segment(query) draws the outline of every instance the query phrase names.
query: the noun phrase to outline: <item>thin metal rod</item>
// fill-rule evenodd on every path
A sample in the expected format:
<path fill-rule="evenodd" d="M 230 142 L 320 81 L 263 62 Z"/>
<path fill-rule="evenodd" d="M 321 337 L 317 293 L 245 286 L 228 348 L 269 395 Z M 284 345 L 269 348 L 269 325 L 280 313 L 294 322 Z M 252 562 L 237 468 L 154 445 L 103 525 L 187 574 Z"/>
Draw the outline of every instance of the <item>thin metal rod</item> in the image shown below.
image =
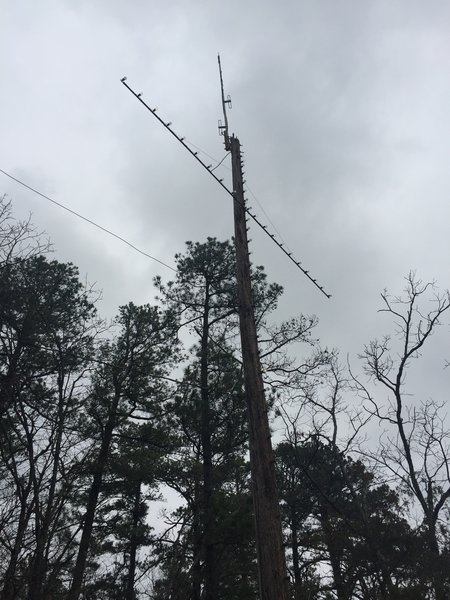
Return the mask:
<path fill-rule="evenodd" d="M 230 143 L 228 125 L 228 121 L 224 91 L 224 88 L 220 56 L 218 53 L 218 61 L 220 77 L 222 105 L 224 118 L 224 128 L 225 148 L 228 152 L 231 148 Z"/>

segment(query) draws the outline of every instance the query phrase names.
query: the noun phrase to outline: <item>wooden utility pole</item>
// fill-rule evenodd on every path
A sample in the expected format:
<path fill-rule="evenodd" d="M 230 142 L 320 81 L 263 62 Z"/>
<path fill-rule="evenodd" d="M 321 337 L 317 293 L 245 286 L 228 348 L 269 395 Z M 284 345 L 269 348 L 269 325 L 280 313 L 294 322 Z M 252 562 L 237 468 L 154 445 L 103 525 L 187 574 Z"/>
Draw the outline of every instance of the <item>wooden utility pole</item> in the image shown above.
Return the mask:
<path fill-rule="evenodd" d="M 219 131 L 224 137 L 226 150 L 231 153 L 233 189 L 232 192 L 214 172 L 215 168 L 203 162 L 189 144 L 171 128 L 171 122 L 165 122 L 157 113 L 157 108 L 152 108 L 128 85 L 126 76 L 121 79 L 122 83 L 208 172 L 233 199 L 234 209 L 236 263 L 240 328 L 246 395 L 248 411 L 249 443 L 252 480 L 252 491 L 254 508 L 260 596 L 260 600 L 289 600 L 288 579 L 283 547 L 280 511 L 270 430 L 258 347 L 256 326 L 252 298 L 251 276 L 246 221 L 247 213 L 253 220 L 297 267 L 327 298 L 331 297 L 301 264 L 276 238 L 245 205 L 241 153 L 239 139 L 228 133 L 227 105 L 231 107 L 231 98 L 225 99 L 220 57 L 218 57 L 224 118 L 224 124 L 219 123 Z"/>
<path fill-rule="evenodd" d="M 282 532 L 279 501 L 275 475 L 274 460 L 258 346 L 256 325 L 254 313 L 247 231 L 240 142 L 234 135 L 229 138 L 226 105 L 231 101 L 224 98 L 222 75 L 219 57 L 219 63 L 225 124 L 222 127 L 225 143 L 225 148 L 231 152 L 232 168 L 236 263 L 240 329 L 249 429 L 249 442 L 255 524 L 260 596 L 260 600 L 288 600 L 288 580 L 282 538 Z"/>

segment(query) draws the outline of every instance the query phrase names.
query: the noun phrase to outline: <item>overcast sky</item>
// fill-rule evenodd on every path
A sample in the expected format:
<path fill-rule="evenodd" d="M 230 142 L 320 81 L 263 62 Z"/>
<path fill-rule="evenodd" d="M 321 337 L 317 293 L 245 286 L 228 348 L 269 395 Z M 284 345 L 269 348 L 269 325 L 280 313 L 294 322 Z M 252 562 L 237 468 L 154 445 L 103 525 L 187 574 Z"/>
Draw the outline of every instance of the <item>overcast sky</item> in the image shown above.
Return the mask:
<path fill-rule="evenodd" d="M 4 0 L 1 5 L 0 66 L 2 89 L 0 96 L 0 168 L 124 237 L 147 252 L 170 264 L 187 240 L 204 241 L 207 236 L 232 237 L 232 207 L 230 198 L 119 82 L 122 76 L 184 137 L 218 161 L 226 154 L 216 128 L 221 111 L 216 52 L 221 52 L 226 92 L 233 97 L 229 128 L 240 138 L 246 158 L 247 184 L 293 252 L 334 297 L 327 301 L 265 236 L 251 227 L 253 261 L 266 266 L 269 276 L 286 288 L 279 316 L 316 313 L 320 320 L 319 335 L 325 344 L 338 347 L 353 358 L 366 341 L 391 329 L 385 316 L 377 314 L 380 292 L 386 287 L 397 294 L 404 286 L 403 278 L 412 268 L 425 280 L 436 279 L 442 288 L 449 287 L 450 157 L 450 3 L 446 0 L 285 0 L 207 1 L 103 0 Z M 20 217 L 32 211 L 34 223 L 52 238 L 57 258 L 77 264 L 84 276 L 103 290 L 102 314 L 112 317 L 120 303 L 150 301 L 154 295 L 151 279 L 156 273 L 170 279 L 171 272 L 0 175 L 0 192 L 9 194 Z M 448 326 L 443 337 L 436 340 L 434 358 L 447 352 Z M 227 160 L 216 172 L 230 181 Z M 249 197 L 256 212 L 267 222 L 258 203 Z"/>

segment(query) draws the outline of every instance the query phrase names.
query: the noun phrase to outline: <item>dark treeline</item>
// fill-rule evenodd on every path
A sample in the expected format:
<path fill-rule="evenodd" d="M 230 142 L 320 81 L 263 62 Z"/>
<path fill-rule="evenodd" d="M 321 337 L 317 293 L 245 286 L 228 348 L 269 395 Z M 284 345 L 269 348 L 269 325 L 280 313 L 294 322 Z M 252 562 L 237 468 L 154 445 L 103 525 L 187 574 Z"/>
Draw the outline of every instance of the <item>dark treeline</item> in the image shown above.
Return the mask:
<path fill-rule="evenodd" d="M 96 293 L 81 282 L 76 266 L 51 259 L 46 242 L 29 223 L 14 221 L 10 205 L 2 199 L 0 211 L 0 600 L 257 600 L 258 588 L 245 403 L 239 341 L 233 245 L 210 238 L 204 243 L 189 243 L 176 258 L 176 272 L 170 283 L 156 277 L 154 304 L 121 306 L 113 323 L 106 325 L 96 312 Z M 253 267 L 254 302 L 268 404 L 273 418 L 275 455 L 292 600 L 445 600 L 450 598 L 450 435 L 444 405 L 437 400 L 415 398 L 408 379 L 420 368 L 420 355 L 449 306 L 449 297 L 409 275 L 402 297 L 381 296 L 391 332 L 363 348 L 358 377 L 340 362 L 337 351 L 322 349 L 314 336 L 316 317 L 298 316 L 277 324 L 273 315 L 283 288 L 269 282 L 262 267 Z"/>

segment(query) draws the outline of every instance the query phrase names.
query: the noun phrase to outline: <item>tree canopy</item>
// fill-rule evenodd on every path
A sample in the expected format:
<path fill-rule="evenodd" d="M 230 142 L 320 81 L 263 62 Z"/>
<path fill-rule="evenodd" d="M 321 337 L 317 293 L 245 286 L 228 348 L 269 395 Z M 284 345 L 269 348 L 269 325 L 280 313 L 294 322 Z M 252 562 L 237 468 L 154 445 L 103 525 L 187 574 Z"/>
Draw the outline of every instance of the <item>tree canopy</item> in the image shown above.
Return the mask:
<path fill-rule="evenodd" d="M 176 272 L 172 280 L 154 279 L 158 297 L 152 304 L 122 306 L 109 326 L 96 313 L 96 292 L 81 282 L 76 266 L 50 258 L 48 241 L 27 222 L 17 222 L 4 198 L 0 206 L 0 599 L 5 600 L 95 599 L 158 600 L 250 600 L 258 598 L 257 562 L 249 462 L 247 412 L 239 339 L 234 249 L 230 241 L 187 242 L 184 251 L 176 255 Z M 449 432 L 443 399 L 413 399 L 408 377 L 420 365 L 421 353 L 447 315 L 450 297 L 409 274 L 402 296 L 382 295 L 382 311 L 392 319 L 391 332 L 368 344 L 361 353 L 361 375 L 341 363 L 337 349 L 323 349 L 314 335 L 315 315 L 297 315 L 280 322 L 276 311 L 283 288 L 270 282 L 262 266 L 252 266 L 254 302 L 266 390 L 274 434 L 276 469 L 292 600 L 444 600 L 450 596 L 450 521 Z"/>

